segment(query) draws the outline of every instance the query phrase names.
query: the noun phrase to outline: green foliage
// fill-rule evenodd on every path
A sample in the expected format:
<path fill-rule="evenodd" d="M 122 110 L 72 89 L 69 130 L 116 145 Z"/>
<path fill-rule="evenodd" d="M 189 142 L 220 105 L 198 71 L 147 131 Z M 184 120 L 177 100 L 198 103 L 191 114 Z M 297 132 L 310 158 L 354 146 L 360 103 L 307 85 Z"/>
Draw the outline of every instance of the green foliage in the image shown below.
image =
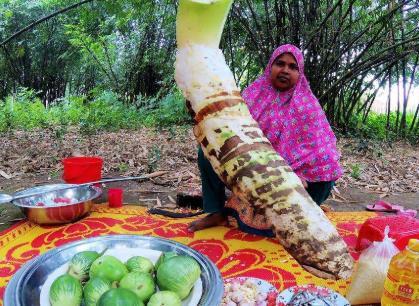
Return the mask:
<path fill-rule="evenodd" d="M 122 173 L 127 171 L 129 167 L 129 165 L 125 163 L 120 163 L 119 165 L 118 163 L 118 168 L 119 172 L 121 172 Z"/>
<path fill-rule="evenodd" d="M 36 97 L 36 93 L 32 90 L 22 88 L 16 93 L 16 95 L 7 97 L 0 105 L 1 112 L 0 119 L 0 131 L 4 131 L 10 129 L 20 129 L 29 130 L 38 127 L 46 127 L 48 123 L 48 115 L 40 99 Z"/>
<path fill-rule="evenodd" d="M 49 174 L 49 176 L 53 179 L 58 179 L 60 177 L 61 173 L 61 171 L 56 170 L 52 170 Z"/>
<path fill-rule="evenodd" d="M 46 109 L 34 91 L 22 88 L 15 96 L 8 96 L 4 101 L 0 101 L 0 132 L 16 129 L 32 130 L 38 128 L 48 128 L 52 129 L 57 139 L 62 139 L 68 130 L 69 126 L 78 126 L 81 132 L 87 135 L 96 133 L 100 131 L 116 131 L 122 129 L 130 130 L 137 129 L 142 126 L 153 127 L 170 127 L 174 125 L 183 125 L 188 123 L 190 119 L 186 111 L 183 98 L 179 92 L 168 94 L 159 101 L 154 97 L 148 105 L 154 104 L 155 109 L 144 108 L 138 109 L 133 105 L 127 105 L 123 103 L 115 92 L 109 91 L 94 90 L 92 100 L 88 100 L 85 96 L 73 96 L 57 101 Z"/>
<path fill-rule="evenodd" d="M 159 103 L 159 107 L 154 109 L 148 110 L 146 109 L 141 112 L 141 120 L 145 126 L 151 127 L 154 126 L 163 127 L 167 127 L 173 125 L 182 125 L 191 122 L 190 116 L 187 112 L 185 104 L 184 99 L 179 91 L 165 95 Z"/>
<path fill-rule="evenodd" d="M 350 176 L 355 179 L 359 179 L 362 170 L 360 165 L 358 164 L 351 164 L 350 166 L 349 164 L 351 171 Z"/>
<path fill-rule="evenodd" d="M 161 150 L 158 145 L 154 144 L 149 152 L 148 151 L 147 158 L 147 169 L 148 173 L 154 172 L 158 167 L 158 165 L 161 159 Z"/>
<path fill-rule="evenodd" d="M 12 129 L 52 128 L 57 139 L 61 139 L 71 126 L 80 126 L 83 133 L 90 134 L 103 130 L 130 129 L 146 125 L 163 128 L 190 123 L 183 99 L 174 89 L 173 66 L 176 48 L 175 35 L 176 1 L 160 0 L 103 0 L 86 3 L 41 23 L 10 41 L 0 51 L 0 133 Z M 366 1 L 254 1 L 236 0 L 227 21 L 221 44 L 222 50 L 240 88 L 244 88 L 262 73 L 273 50 L 280 44 L 292 43 L 302 48 L 305 58 L 305 72 L 314 93 L 320 100 L 330 121 L 339 128 L 361 137 L 390 140 L 404 136 L 414 143 L 418 141 L 417 128 L 410 130 L 413 114 L 407 114 L 407 124 L 402 123 L 392 113 L 388 130 L 384 116 L 371 113 L 365 121 L 353 106 L 374 93 L 376 86 L 387 87 L 389 75 L 391 83 L 396 84 L 405 70 L 407 84 L 411 80 L 414 87 L 419 85 L 419 69 L 416 69 L 418 40 L 417 22 L 419 10 L 413 9 L 412 2 Z M 78 2 L 71 0 L 2 0 L 0 4 L 0 41 L 42 17 Z M 17 86 L 34 89 L 20 90 L 14 95 Z M 416 98 L 411 94 L 409 101 L 409 107 Z M 44 108 L 40 100 L 49 108 Z"/>
<path fill-rule="evenodd" d="M 119 100 L 115 93 L 108 91 L 104 91 L 85 107 L 85 113 L 80 121 L 81 132 L 85 134 L 92 134 L 102 130 L 115 131 L 122 128 L 126 129 L 135 128 L 139 125 L 135 120 L 135 116 L 131 113 L 136 111 L 131 107 L 125 107 Z"/>
<path fill-rule="evenodd" d="M 369 139 L 392 141 L 400 137 L 399 132 L 394 130 L 394 128 L 396 125 L 397 117 L 397 113 L 395 112 L 390 113 L 389 124 L 389 129 L 387 126 L 387 114 L 378 114 L 371 111 L 364 123 L 361 115 L 353 115 L 350 119 L 348 126 L 349 126 L 349 131 L 353 136 L 362 137 Z M 412 133 L 408 133 L 405 138 L 412 143 L 417 143 L 419 140 L 419 135 Z M 410 126 L 413 120 L 414 114 L 409 112 L 406 117 L 406 122 L 408 127 Z"/>

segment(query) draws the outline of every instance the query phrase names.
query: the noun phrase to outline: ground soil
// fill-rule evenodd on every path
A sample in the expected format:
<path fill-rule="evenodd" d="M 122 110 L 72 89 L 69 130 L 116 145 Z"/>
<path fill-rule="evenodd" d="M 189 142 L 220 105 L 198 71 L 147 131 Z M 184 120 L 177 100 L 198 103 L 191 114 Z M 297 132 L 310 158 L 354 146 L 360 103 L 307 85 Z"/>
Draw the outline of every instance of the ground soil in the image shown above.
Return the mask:
<path fill-rule="evenodd" d="M 104 186 L 104 193 L 96 202 L 107 202 L 107 187 L 120 187 L 124 189 L 124 202 L 152 207 L 160 206 L 176 208 L 176 195 L 180 192 L 199 192 L 200 186 L 199 172 L 196 163 L 196 150 L 197 146 L 190 129 L 178 128 L 165 130 L 146 129 L 139 131 L 123 131 L 112 133 L 100 133 L 93 135 L 82 135 L 75 129 L 71 129 L 62 136 L 51 130 L 30 132 L 19 131 L 0 136 L 2 147 L 0 154 L 0 192 L 9 193 L 40 185 L 62 182 L 63 167 L 60 161 L 66 157 L 76 155 L 92 155 L 101 156 L 104 160 L 103 177 L 133 176 L 163 170 L 168 173 L 154 179 L 141 182 L 130 181 L 126 182 L 110 183 Z M 336 189 L 325 203 L 337 211 L 364 211 L 367 205 L 381 199 L 413 209 L 419 209 L 419 147 L 403 143 L 386 144 L 350 138 L 339 138 L 338 145 L 343 157 L 341 161 L 346 173 L 337 183 Z M 24 217 L 18 208 L 10 204 L 0 205 L 0 230 L 5 229 Z"/>
<path fill-rule="evenodd" d="M 150 208 L 157 207 L 169 208 L 177 211 L 176 198 L 179 193 L 199 193 L 200 187 L 199 172 L 196 163 L 196 154 L 197 146 L 190 129 L 178 128 L 165 130 L 146 129 L 139 131 L 123 131 L 112 133 L 100 133 L 93 135 L 82 135 L 75 129 L 68 130 L 64 135 L 53 130 L 29 132 L 19 131 L 0 136 L 0 192 L 9 193 L 44 184 L 62 183 L 63 167 L 61 161 L 65 157 L 81 155 L 90 155 L 101 156 L 104 160 L 103 177 L 136 176 L 161 170 L 168 171 L 165 175 L 150 180 L 139 182 L 131 181 L 112 183 L 103 186 L 103 195 L 94 202 L 103 203 L 107 201 L 107 188 L 111 187 L 124 189 L 124 204 L 144 205 Z M 337 181 L 336 187 L 325 204 L 337 211 L 365 211 L 367 205 L 382 199 L 388 202 L 402 205 L 406 208 L 419 210 L 419 147 L 403 143 L 386 144 L 351 138 L 340 138 L 337 144 L 342 154 L 341 163 L 345 170 L 343 177 Z M 25 217 L 20 210 L 12 204 L 2 204 L 0 208 L 0 231 L 5 230 Z"/>

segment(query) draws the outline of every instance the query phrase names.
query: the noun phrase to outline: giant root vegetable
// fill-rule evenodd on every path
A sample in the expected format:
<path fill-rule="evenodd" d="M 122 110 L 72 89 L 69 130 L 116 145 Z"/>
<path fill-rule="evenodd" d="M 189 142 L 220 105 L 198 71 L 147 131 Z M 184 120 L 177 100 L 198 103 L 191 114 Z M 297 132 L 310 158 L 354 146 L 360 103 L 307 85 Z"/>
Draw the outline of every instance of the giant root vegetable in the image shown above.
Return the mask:
<path fill-rule="evenodd" d="M 352 272 L 353 261 L 344 242 L 323 212 L 309 196 L 298 177 L 273 148 L 249 112 L 236 85 L 232 74 L 218 45 L 224 25 L 232 0 L 180 0 L 177 18 L 177 43 L 178 47 L 175 66 L 175 78 L 186 99 L 188 109 L 194 120 L 194 133 L 204 152 L 217 174 L 241 201 L 245 205 L 251 205 L 257 210 L 264 213 L 271 224 L 278 240 L 297 261 L 310 272 L 323 278 L 348 278 Z"/>

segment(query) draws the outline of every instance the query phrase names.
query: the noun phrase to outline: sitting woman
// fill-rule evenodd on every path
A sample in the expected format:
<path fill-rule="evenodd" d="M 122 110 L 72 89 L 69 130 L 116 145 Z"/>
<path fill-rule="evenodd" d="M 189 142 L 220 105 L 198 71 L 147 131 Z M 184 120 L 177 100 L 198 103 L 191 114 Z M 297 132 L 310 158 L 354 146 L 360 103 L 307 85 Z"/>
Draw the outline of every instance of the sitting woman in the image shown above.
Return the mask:
<path fill-rule="evenodd" d="M 258 123 L 261 129 L 279 155 L 283 157 L 299 177 L 310 196 L 319 206 L 327 199 L 335 182 L 342 174 L 342 169 L 339 164 L 339 153 L 336 146 L 336 138 L 318 101 L 312 92 L 304 73 L 304 64 L 302 52 L 296 46 L 287 44 L 281 46 L 275 50 L 263 74 L 247 88 L 243 91 L 242 95 L 253 117 Z M 222 224 L 226 221 L 228 214 L 235 217 L 241 230 L 250 233 L 268 236 L 273 236 L 270 226 L 264 216 L 255 211 L 250 207 L 244 207 L 233 195 L 226 201 L 225 186 L 214 171 L 210 163 L 204 156 L 203 152 L 199 148 L 198 157 L 198 164 L 201 175 L 204 212 L 210 213 L 205 217 L 189 224 L 189 231 L 195 231 Z"/>

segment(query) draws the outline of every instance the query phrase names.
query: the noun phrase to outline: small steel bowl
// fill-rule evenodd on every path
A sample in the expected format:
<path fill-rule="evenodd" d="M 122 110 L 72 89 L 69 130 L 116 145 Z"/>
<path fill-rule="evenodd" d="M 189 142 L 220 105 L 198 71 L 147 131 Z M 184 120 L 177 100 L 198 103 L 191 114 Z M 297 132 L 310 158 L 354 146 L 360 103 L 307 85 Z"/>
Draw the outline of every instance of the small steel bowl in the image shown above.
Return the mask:
<path fill-rule="evenodd" d="M 73 184 L 74 188 L 62 190 L 55 190 L 57 189 L 69 186 L 68 184 L 52 184 L 31 188 L 14 194 L 16 195 L 22 195 L 36 193 L 43 193 L 40 195 L 27 197 L 12 201 L 13 204 L 19 207 L 27 218 L 31 221 L 38 224 L 62 224 L 72 222 L 81 218 L 90 212 L 93 204 L 92 200 L 99 197 L 102 192 L 101 188 L 93 186 L 80 186 Z"/>

